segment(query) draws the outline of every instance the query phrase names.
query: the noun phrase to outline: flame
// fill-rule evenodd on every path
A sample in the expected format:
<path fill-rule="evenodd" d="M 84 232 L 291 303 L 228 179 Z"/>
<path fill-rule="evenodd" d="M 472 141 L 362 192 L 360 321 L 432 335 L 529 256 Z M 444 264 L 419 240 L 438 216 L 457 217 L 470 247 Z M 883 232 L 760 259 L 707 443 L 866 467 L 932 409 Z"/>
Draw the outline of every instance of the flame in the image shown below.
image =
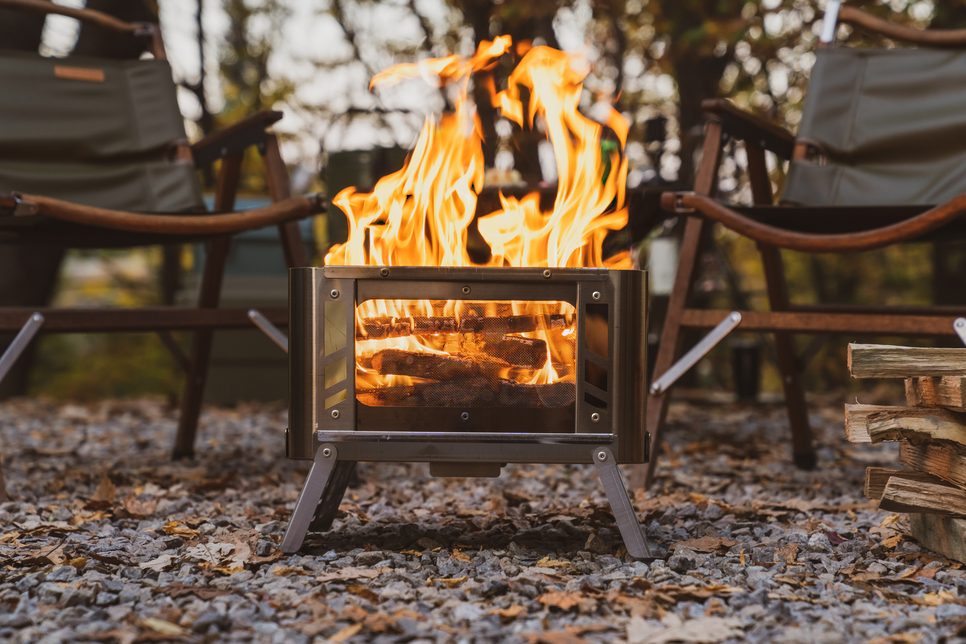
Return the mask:
<path fill-rule="evenodd" d="M 574 56 L 546 47 L 533 47 L 521 42 L 516 51 L 524 54 L 504 91 L 496 92 L 491 79 L 488 85 L 494 106 L 520 127 L 533 127 L 538 120 L 545 124 L 557 166 L 558 187 L 553 209 L 542 212 L 538 192 L 519 199 L 500 194 L 502 209 L 478 218 L 478 230 L 492 251 L 486 266 L 539 267 L 631 267 L 627 252 L 605 261 L 600 249 L 607 232 L 627 224 L 626 189 L 627 160 L 622 153 L 629 127 L 612 107 L 605 124 L 619 141 L 619 150 L 603 154 L 604 125 L 582 115 L 578 109 L 584 75 L 576 69 Z M 470 73 L 491 68 L 513 46 L 508 35 L 482 43 L 470 59 L 454 56 L 395 66 L 373 77 L 370 89 L 416 78 L 455 90 L 454 111 L 427 119 L 404 168 L 379 180 L 371 193 L 360 193 L 351 187 L 340 192 L 332 202 L 348 215 L 349 241 L 333 248 L 324 260 L 329 265 L 434 266 L 474 266 L 467 250 L 468 231 L 475 217 L 477 197 L 483 185 L 482 129 L 474 106 L 467 96 Z M 461 321 L 469 312 L 462 302 L 398 301 L 379 300 L 360 303 L 357 312 L 357 333 L 366 356 L 386 348 L 450 355 L 462 349 L 436 334 L 369 339 L 360 320 L 378 318 L 395 322 L 419 316 L 449 316 Z M 560 367 L 573 364 L 575 357 L 573 327 L 566 329 L 542 328 L 514 335 L 547 341 L 547 360 L 535 373 L 516 370 L 502 375 L 530 384 L 547 384 L 575 376 L 558 374 Z M 551 314 L 562 314 L 573 323 L 575 312 L 570 304 L 558 302 L 510 302 L 490 302 L 472 314 L 489 316 L 514 315 L 542 319 Z M 359 388 L 404 386 L 413 383 L 412 377 L 376 374 L 360 356 L 357 381 Z M 520 88 L 526 89 L 529 98 L 525 105 Z"/>

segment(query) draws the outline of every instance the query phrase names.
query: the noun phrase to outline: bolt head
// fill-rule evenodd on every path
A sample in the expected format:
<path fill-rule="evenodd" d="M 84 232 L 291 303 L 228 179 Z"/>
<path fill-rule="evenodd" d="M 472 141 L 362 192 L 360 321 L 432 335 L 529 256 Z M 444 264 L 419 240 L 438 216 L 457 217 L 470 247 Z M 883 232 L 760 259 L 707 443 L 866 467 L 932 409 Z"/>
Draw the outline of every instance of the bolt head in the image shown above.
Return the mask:
<path fill-rule="evenodd" d="M 966 319 L 960 318 L 955 321 L 955 326 L 960 328 L 966 325 Z"/>
<path fill-rule="evenodd" d="M 596 412 L 595 412 L 591 414 L 591 420 L 596 423 L 600 420 L 600 414 Z"/>
<path fill-rule="evenodd" d="M 334 409 L 331 413 L 331 418 L 336 419 L 340 417 L 340 413 L 338 409 Z"/>
<path fill-rule="evenodd" d="M 548 269 L 547 269 L 543 271 L 543 276 L 546 278 L 550 278 L 552 274 L 552 272 Z"/>
<path fill-rule="evenodd" d="M 380 275 L 383 277 L 388 277 L 390 273 L 389 269 L 387 268 L 382 268 L 380 271 Z"/>
<path fill-rule="evenodd" d="M 606 452 L 600 450 L 597 454 L 597 459 L 602 462 L 606 461 L 607 460 L 607 456 Z"/>
<path fill-rule="evenodd" d="M 595 300 L 599 300 L 601 297 L 601 293 L 598 291 L 596 291 L 592 293 L 592 298 Z"/>
<path fill-rule="evenodd" d="M 333 451 L 329 448 L 323 448 L 322 453 L 323 457 L 327 458 L 331 457 Z"/>
<path fill-rule="evenodd" d="M 468 294 L 472 291 L 471 290 L 470 286 L 463 286 L 462 289 L 461 288 L 463 294 Z"/>
<path fill-rule="evenodd" d="M 334 299 L 336 299 L 339 297 L 340 293 L 337 289 L 332 289 L 330 292 L 330 296 Z"/>
<path fill-rule="evenodd" d="M 470 417 L 468 412 L 464 412 L 461 414 L 461 418 L 464 422 L 469 420 L 469 416 Z"/>

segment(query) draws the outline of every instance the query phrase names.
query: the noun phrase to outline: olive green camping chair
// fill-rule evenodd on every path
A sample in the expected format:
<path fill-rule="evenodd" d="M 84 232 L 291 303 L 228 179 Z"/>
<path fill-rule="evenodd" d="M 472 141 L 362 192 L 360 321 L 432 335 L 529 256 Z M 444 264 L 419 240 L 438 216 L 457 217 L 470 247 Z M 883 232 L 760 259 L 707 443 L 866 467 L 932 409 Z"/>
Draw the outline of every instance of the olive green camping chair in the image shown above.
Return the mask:
<path fill-rule="evenodd" d="M 905 308 L 893 307 L 864 308 L 790 303 L 779 249 L 811 253 L 854 253 L 912 241 L 926 241 L 966 233 L 966 76 L 966 31 L 921 30 L 898 26 L 832 0 L 828 3 L 823 24 L 822 46 L 817 51 L 797 137 L 720 99 L 704 102 L 710 117 L 693 192 L 663 193 L 662 207 L 687 217 L 675 283 L 670 299 L 654 371 L 657 376 L 670 370 L 681 348 L 682 329 L 708 329 L 724 322 L 731 311 L 697 309 L 690 304 L 706 227 L 718 223 L 758 242 L 771 311 L 742 311 L 738 331 L 773 332 L 792 434 L 794 460 L 799 467 L 812 468 L 816 461 L 801 378 L 802 358 L 794 352 L 794 333 L 955 337 L 953 322 L 966 308 L 938 307 Z M 717 173 L 724 143 L 730 139 L 744 141 L 754 207 L 737 207 L 716 201 Z M 832 46 L 838 18 L 894 39 L 919 44 L 919 48 L 873 49 Z M 661 445 L 668 402 L 668 391 L 653 386 L 648 403 L 647 424 L 654 456 Z M 775 206 L 764 151 L 791 161 L 783 193 Z M 648 487 L 653 480 L 656 457 L 636 469 L 633 484 Z"/>
<path fill-rule="evenodd" d="M 22 331 L 19 345 L 26 345 L 32 330 L 68 333 L 158 331 L 187 371 L 174 457 L 192 456 L 214 329 L 240 328 L 252 325 L 245 310 L 218 309 L 222 277 L 232 234 L 272 225 L 278 226 L 288 267 L 309 265 L 296 220 L 324 210 L 321 196 L 292 197 L 275 135 L 266 129 L 283 116 L 278 112 L 263 112 L 189 146 L 175 88 L 156 24 L 129 24 L 97 11 L 67 8 L 40 0 L 0 0 L 0 11 L 20 10 L 36 14 L 59 13 L 112 32 L 116 37 L 140 40 L 153 57 L 128 59 L 82 57 L 47 58 L 33 52 L 0 49 L 0 254 L 29 256 L 33 248 L 109 248 L 206 242 L 207 252 L 197 308 L 165 307 L 120 309 L 0 308 L 0 333 Z M 261 153 L 272 205 L 244 212 L 232 212 L 244 153 L 252 145 Z M 214 213 L 206 213 L 197 170 L 220 161 Z M 174 330 L 194 332 L 190 356 L 183 355 L 168 334 Z M 262 311 L 275 324 L 287 325 L 287 311 L 283 308 Z M 0 358 L 0 380 L 22 346 Z"/>

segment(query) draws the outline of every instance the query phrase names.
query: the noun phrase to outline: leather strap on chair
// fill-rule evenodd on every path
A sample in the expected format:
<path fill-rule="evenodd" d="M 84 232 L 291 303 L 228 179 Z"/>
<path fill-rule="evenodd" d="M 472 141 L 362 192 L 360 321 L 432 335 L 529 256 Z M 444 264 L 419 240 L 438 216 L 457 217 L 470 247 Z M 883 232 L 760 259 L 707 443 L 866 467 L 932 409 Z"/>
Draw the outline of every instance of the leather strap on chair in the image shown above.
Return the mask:
<path fill-rule="evenodd" d="M 0 194 L 0 215 L 40 215 L 81 224 L 125 231 L 183 235 L 201 235 L 224 234 L 256 229 L 325 212 L 327 208 L 326 196 L 319 194 L 289 198 L 265 207 L 241 212 L 203 215 L 165 215 L 132 213 L 80 205 L 46 197 L 14 193 L 10 194 Z"/>
<path fill-rule="evenodd" d="M 794 232 L 761 223 L 739 214 L 709 197 L 690 192 L 664 192 L 661 197 L 661 207 L 666 210 L 682 213 L 697 211 L 706 217 L 758 242 L 790 250 L 817 253 L 841 253 L 866 251 L 918 238 L 966 214 L 966 195 L 962 195 L 946 203 L 935 207 L 899 223 L 856 233 L 820 234 Z"/>

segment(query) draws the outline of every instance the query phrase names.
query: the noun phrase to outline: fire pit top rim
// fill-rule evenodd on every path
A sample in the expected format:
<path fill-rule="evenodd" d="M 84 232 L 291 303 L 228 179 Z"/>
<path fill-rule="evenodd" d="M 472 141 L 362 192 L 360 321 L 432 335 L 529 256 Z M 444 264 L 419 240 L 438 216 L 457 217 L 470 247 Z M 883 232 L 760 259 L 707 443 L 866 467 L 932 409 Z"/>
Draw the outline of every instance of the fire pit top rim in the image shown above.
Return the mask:
<path fill-rule="evenodd" d="M 585 281 L 605 281 L 612 269 L 602 268 L 564 268 L 528 267 L 524 268 L 508 267 L 453 267 L 371 266 L 322 266 L 326 279 L 386 279 L 431 280 L 528 281 L 542 280 Z M 642 272 L 635 269 L 617 272 Z"/>

